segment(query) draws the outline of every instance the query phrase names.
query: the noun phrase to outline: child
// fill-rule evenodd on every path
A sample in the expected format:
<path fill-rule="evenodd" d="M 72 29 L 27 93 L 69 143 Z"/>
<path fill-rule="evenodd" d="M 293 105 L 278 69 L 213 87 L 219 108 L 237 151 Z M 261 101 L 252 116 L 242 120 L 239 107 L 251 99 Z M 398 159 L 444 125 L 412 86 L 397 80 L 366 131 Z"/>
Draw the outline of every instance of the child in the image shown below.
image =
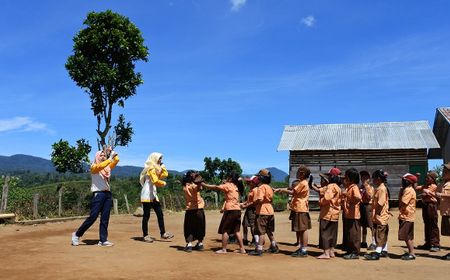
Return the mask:
<path fill-rule="evenodd" d="M 319 218 L 320 222 L 319 237 L 319 242 L 324 252 L 316 258 L 320 259 L 329 259 L 335 257 L 334 250 L 336 246 L 339 215 L 341 204 L 341 190 L 336 183 L 340 181 L 337 176 L 333 176 L 329 173 L 325 174 L 320 174 L 321 180 L 321 187 L 319 190 L 319 197 L 320 213 Z M 313 186 L 315 190 L 318 186 Z"/>
<path fill-rule="evenodd" d="M 273 233 L 275 229 L 274 210 L 272 205 L 273 197 L 273 191 L 269 184 L 270 184 L 271 180 L 271 175 L 270 171 L 266 169 L 261 169 L 257 175 L 259 183 L 258 181 L 257 195 L 255 200 L 256 208 L 256 215 L 255 234 L 259 236 L 259 242 L 257 248 L 249 253 L 249 255 L 256 256 L 262 256 L 263 251 L 264 239 L 264 235 L 267 234 L 269 238 L 270 242 L 269 253 L 278 253 L 279 251 L 278 247 L 275 240 Z"/>
<path fill-rule="evenodd" d="M 438 222 L 438 200 L 436 196 L 437 187 L 436 182 L 438 175 L 436 172 L 428 172 L 426 179 L 426 184 L 423 186 L 417 186 L 416 189 L 418 191 L 422 191 L 422 215 L 425 227 L 424 226 L 425 234 L 425 244 L 418 246 L 419 249 L 423 249 L 428 250 L 432 252 L 438 252 L 440 249 L 440 240 Z"/>
<path fill-rule="evenodd" d="M 296 176 L 300 182 L 291 190 L 287 189 L 277 189 L 276 192 L 292 194 L 291 209 L 292 222 L 291 225 L 291 231 L 296 232 L 296 238 L 298 245 L 297 250 L 290 255 L 296 257 L 307 257 L 308 255 L 307 251 L 308 241 L 308 229 L 311 229 L 311 222 L 309 214 L 309 185 L 307 180 L 310 176 L 310 170 L 305 166 L 299 166 Z"/>
<path fill-rule="evenodd" d="M 443 165 L 443 180 L 444 182 L 440 189 L 442 190 L 436 194 L 440 201 L 440 212 L 442 217 L 441 224 L 441 232 L 442 236 L 450 236 L 450 163 L 448 163 Z M 450 253 L 442 257 L 443 260 L 450 260 Z"/>
<path fill-rule="evenodd" d="M 108 247 L 115 245 L 108 240 L 108 226 L 112 204 L 112 195 L 109 183 L 111 171 L 116 166 L 119 161 L 119 158 L 116 152 L 109 149 L 109 158 L 107 158 L 107 151 L 98 151 L 95 155 L 95 159 L 90 169 L 92 181 L 91 188 L 92 195 L 90 215 L 83 223 L 76 232 L 72 233 L 72 246 L 78 246 L 80 237 L 89 229 L 96 220 L 99 214 L 101 213 L 100 226 L 100 239 L 98 244 L 99 246 Z"/>
<path fill-rule="evenodd" d="M 216 251 L 217 254 L 226 254 L 229 235 L 234 233 L 238 240 L 240 249 L 236 251 L 243 254 L 247 253 L 244 248 L 242 237 L 240 233 L 241 219 L 241 210 L 239 202 L 240 194 L 242 194 L 244 187 L 242 182 L 239 178 L 239 175 L 233 171 L 228 174 L 224 183 L 218 186 L 201 183 L 202 186 L 210 189 L 224 192 L 225 196 L 225 201 L 222 219 L 218 230 L 218 234 L 222 234 L 222 248 Z"/>
<path fill-rule="evenodd" d="M 201 177 L 197 172 L 190 170 L 183 177 L 182 182 L 186 203 L 186 209 L 184 223 L 184 234 L 187 245 L 186 245 L 183 251 L 190 252 L 193 250 L 203 251 L 204 247 L 202 242 L 205 235 L 205 226 L 204 201 L 200 194 L 202 189 L 201 182 L 203 181 Z M 199 242 L 192 248 L 192 242 L 196 240 Z"/>
<path fill-rule="evenodd" d="M 375 251 L 370 254 L 366 254 L 364 257 L 368 260 L 379 260 L 380 257 L 388 257 L 387 248 L 387 244 L 389 229 L 388 221 L 390 216 L 389 209 L 389 199 L 388 190 L 385 184 L 387 180 L 387 173 L 381 169 L 375 171 L 372 175 L 373 182 L 376 188 L 372 203 L 372 208 L 371 219 L 373 222 L 374 233 L 376 245 Z"/>
<path fill-rule="evenodd" d="M 360 205 L 361 221 L 362 233 L 362 237 L 361 248 L 368 248 L 368 250 L 375 250 L 376 247 L 375 242 L 373 226 L 372 215 L 372 204 L 374 192 L 374 188 L 370 184 L 370 175 L 368 171 L 364 170 L 360 172 L 361 181 L 360 190 L 362 196 L 362 200 Z M 371 243 L 369 247 L 366 241 L 367 239 L 367 233 L 369 227 L 371 235 Z"/>
<path fill-rule="evenodd" d="M 246 202 L 241 204 L 241 208 L 246 210 L 245 212 L 242 224 L 243 228 L 243 235 L 244 233 L 243 241 L 244 245 L 249 245 L 248 236 L 248 228 L 249 226 L 253 240 L 252 242 L 256 247 L 259 240 L 258 235 L 255 235 L 254 231 L 255 227 L 256 213 L 256 208 L 254 204 L 255 199 L 257 195 L 257 191 L 258 179 L 256 176 L 253 176 L 245 180 L 249 187 L 249 191 Z"/>
<path fill-rule="evenodd" d="M 161 239 L 167 240 L 172 238 L 175 236 L 165 230 L 163 211 L 162 210 L 157 193 L 157 188 L 166 186 L 166 182 L 161 179 L 168 178 L 168 172 L 165 166 L 162 162 L 163 154 L 155 152 L 149 155 L 141 172 L 140 177 L 140 183 L 142 187 L 141 192 L 141 202 L 143 206 L 142 232 L 143 230 L 144 241 L 149 243 L 153 242 L 153 238 L 148 235 L 148 223 L 150 216 L 150 210 L 153 208 L 157 216 Z"/>
<path fill-rule="evenodd" d="M 416 193 L 413 185 L 417 183 L 417 178 L 414 174 L 407 173 L 402 176 L 402 188 L 399 194 L 399 226 L 398 239 L 404 241 L 408 248 L 408 253 L 406 253 L 400 258 L 403 260 L 413 260 L 415 259 L 413 239 L 414 239 L 414 218 L 416 207 Z"/>
<path fill-rule="evenodd" d="M 347 243 L 345 247 L 347 254 L 344 255 L 344 259 L 348 260 L 355 259 L 359 259 L 359 255 L 361 242 L 360 211 L 358 210 L 360 209 L 359 205 L 361 201 L 361 196 L 358 185 L 360 180 L 359 172 L 354 168 L 349 168 L 345 173 L 344 184 L 345 188 L 342 194 L 344 213 L 345 218 L 344 227 L 344 233 L 346 236 Z"/>

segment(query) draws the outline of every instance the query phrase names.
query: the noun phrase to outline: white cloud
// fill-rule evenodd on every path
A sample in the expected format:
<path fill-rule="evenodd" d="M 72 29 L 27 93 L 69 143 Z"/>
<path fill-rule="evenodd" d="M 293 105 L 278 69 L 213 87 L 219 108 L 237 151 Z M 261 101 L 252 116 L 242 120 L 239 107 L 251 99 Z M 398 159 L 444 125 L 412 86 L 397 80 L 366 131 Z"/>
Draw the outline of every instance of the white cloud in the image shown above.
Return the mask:
<path fill-rule="evenodd" d="M 233 11 L 238 11 L 245 5 L 247 0 L 230 0 L 232 6 L 231 9 Z"/>
<path fill-rule="evenodd" d="M 303 20 L 301 20 L 304 25 L 310 28 L 314 26 L 316 22 L 315 18 L 313 18 L 315 17 L 311 15 L 309 16 L 308 16 L 304 18 L 301 19 Z"/>
<path fill-rule="evenodd" d="M 53 131 L 47 127 L 47 124 L 39 122 L 33 120 L 28 117 L 14 117 L 16 118 L 6 119 L 0 119 L 0 132 L 15 131 L 24 131 L 28 132 L 35 131 L 43 131 L 49 133 L 54 133 L 54 131 Z"/>

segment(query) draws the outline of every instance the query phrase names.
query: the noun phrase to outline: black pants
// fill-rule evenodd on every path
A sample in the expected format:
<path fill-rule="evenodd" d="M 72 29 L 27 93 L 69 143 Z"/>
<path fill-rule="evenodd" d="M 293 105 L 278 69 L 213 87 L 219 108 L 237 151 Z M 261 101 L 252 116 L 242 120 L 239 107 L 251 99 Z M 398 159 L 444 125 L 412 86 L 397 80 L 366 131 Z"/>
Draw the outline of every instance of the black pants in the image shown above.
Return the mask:
<path fill-rule="evenodd" d="M 148 223 L 150 216 L 150 209 L 153 208 L 157 216 L 160 233 L 161 237 L 165 232 L 164 218 L 160 202 L 156 201 L 152 202 L 144 202 L 142 203 L 143 207 L 143 213 L 144 211 L 142 222 L 142 227 L 143 235 L 144 237 L 148 235 Z"/>
<path fill-rule="evenodd" d="M 437 213 L 438 208 L 436 203 L 424 203 L 422 210 L 422 215 L 425 226 L 424 228 L 425 232 L 425 244 L 429 246 L 438 247 L 440 246 L 440 240 L 438 222 L 438 211 Z"/>

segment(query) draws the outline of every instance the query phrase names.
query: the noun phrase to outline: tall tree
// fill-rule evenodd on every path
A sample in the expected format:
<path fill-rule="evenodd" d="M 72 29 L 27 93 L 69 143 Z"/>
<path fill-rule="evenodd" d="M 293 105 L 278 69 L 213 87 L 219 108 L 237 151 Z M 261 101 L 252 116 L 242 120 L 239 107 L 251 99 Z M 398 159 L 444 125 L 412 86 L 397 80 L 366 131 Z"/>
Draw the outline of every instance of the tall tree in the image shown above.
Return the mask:
<path fill-rule="evenodd" d="M 205 165 L 204 169 L 201 173 L 202 177 L 206 180 L 217 184 L 221 182 L 225 177 L 228 174 L 232 171 L 234 171 L 240 175 L 242 174 L 242 170 L 239 163 L 229 158 L 226 160 L 221 160 L 217 157 L 213 159 L 210 157 L 204 157 L 204 163 Z"/>
<path fill-rule="evenodd" d="M 61 139 L 60 141 L 53 144 L 52 149 L 51 160 L 55 167 L 57 172 L 62 173 L 70 172 L 75 173 L 81 173 L 85 172 L 85 165 L 89 163 L 88 155 L 91 151 L 91 147 L 88 142 L 83 139 L 78 140 L 76 146 L 72 146 L 66 141 Z"/>
<path fill-rule="evenodd" d="M 143 44 L 144 40 L 140 31 L 128 18 L 108 10 L 100 13 L 90 12 L 83 24 L 87 26 L 74 36 L 73 55 L 69 56 L 65 66 L 70 76 L 76 83 L 80 87 L 88 93 L 91 101 L 91 108 L 97 120 L 97 130 L 99 147 L 106 145 L 106 138 L 109 134 L 112 127 L 111 123 L 113 108 L 115 104 L 120 107 L 124 107 L 125 100 L 136 94 L 136 88 L 143 82 L 141 73 L 135 71 L 135 62 L 148 60 L 148 48 Z M 131 141 L 133 130 L 130 122 L 125 122 L 125 117 L 121 114 L 118 119 L 118 123 L 114 128 L 114 132 L 117 136 L 114 145 L 127 146 Z"/>

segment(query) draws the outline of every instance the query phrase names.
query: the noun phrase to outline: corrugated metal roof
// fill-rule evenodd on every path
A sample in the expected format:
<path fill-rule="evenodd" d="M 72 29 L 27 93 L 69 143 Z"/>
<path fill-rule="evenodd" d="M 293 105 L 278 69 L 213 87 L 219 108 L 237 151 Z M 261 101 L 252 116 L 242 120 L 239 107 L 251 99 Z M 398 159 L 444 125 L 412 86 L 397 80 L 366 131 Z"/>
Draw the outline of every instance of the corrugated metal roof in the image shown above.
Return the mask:
<path fill-rule="evenodd" d="M 277 151 L 289 150 L 350 150 L 357 149 L 361 150 L 374 149 L 422 149 L 439 148 L 439 145 L 429 126 L 427 121 L 417 121 L 413 122 L 394 122 L 372 123 L 346 124 L 297 125 L 286 125 L 285 127 Z"/>
<path fill-rule="evenodd" d="M 444 116 L 448 123 L 449 121 L 450 123 L 450 108 L 448 107 L 441 107 L 443 108 L 438 108 L 438 110 L 442 115 L 443 116 Z"/>

